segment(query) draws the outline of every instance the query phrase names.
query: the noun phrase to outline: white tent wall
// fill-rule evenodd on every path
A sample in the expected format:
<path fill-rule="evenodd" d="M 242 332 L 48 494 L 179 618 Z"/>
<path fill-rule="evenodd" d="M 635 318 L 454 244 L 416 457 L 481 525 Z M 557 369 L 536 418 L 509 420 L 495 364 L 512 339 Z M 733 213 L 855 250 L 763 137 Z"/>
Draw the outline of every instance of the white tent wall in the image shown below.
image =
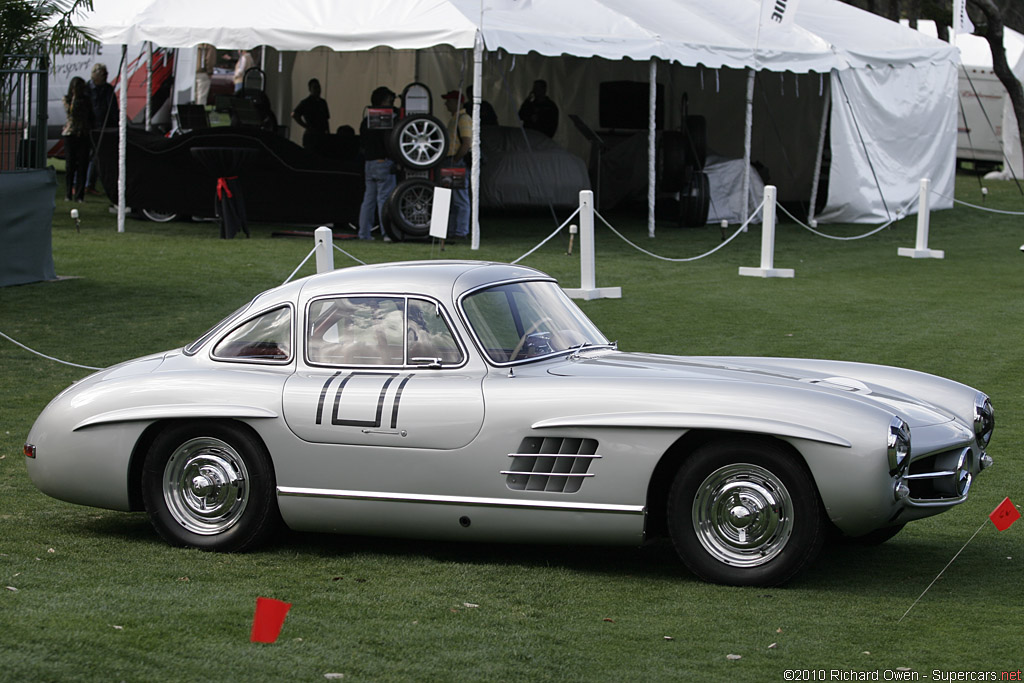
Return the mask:
<path fill-rule="evenodd" d="M 957 111 L 954 97 L 957 76 L 955 63 L 944 63 L 925 68 L 910 67 L 850 70 L 833 74 L 833 103 L 831 117 L 831 163 L 827 205 L 817 220 L 824 222 L 870 223 L 889 220 L 910 205 L 910 212 L 915 213 L 920 178 L 930 178 L 933 191 L 939 195 L 930 204 L 932 209 L 951 208 L 954 184 L 957 129 Z M 933 101 L 933 93 L 949 93 L 948 106 L 924 107 L 922 103 Z M 885 202 L 879 202 L 880 192 Z"/>

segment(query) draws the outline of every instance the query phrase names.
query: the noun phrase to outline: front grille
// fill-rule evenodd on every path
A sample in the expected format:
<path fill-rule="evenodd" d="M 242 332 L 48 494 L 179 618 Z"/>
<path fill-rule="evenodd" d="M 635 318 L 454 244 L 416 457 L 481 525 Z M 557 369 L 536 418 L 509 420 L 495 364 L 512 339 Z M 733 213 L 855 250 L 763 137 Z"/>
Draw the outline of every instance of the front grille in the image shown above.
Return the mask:
<path fill-rule="evenodd" d="M 918 501 L 937 501 L 958 499 L 967 494 L 971 481 L 971 468 L 972 454 L 970 448 L 958 448 L 924 456 L 911 462 L 905 479 L 910 489 L 910 499 Z"/>
<path fill-rule="evenodd" d="M 526 437 L 522 442 L 517 453 L 507 454 L 512 460 L 510 468 L 501 472 L 506 478 L 506 484 L 509 489 L 515 490 L 577 493 L 585 479 L 595 475 L 589 471 L 592 462 L 602 457 L 596 454 L 598 443 L 595 439 Z"/>

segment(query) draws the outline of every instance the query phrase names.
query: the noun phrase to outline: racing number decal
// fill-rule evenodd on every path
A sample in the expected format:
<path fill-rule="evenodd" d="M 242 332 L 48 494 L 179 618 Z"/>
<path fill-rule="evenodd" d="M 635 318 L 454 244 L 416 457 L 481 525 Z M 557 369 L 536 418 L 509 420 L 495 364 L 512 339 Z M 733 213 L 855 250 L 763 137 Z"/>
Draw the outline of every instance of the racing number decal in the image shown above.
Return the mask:
<path fill-rule="evenodd" d="M 386 394 L 391 384 L 400 375 L 396 373 L 383 374 L 367 372 L 351 372 L 338 385 L 336 390 L 331 413 L 331 424 L 338 426 L 348 426 L 372 428 L 380 428 Z M 352 378 L 357 376 L 372 377 L 377 377 L 384 380 L 380 390 L 377 403 L 375 420 L 368 420 L 344 419 L 339 415 L 339 411 L 342 395 L 347 384 Z M 316 424 L 322 424 L 324 407 L 331 384 L 341 375 L 340 370 L 325 381 L 320 394 L 316 415 Z M 400 401 L 405 386 L 416 373 L 411 373 L 403 378 L 399 384 L 394 398 L 391 417 L 391 429 L 396 428 Z"/>

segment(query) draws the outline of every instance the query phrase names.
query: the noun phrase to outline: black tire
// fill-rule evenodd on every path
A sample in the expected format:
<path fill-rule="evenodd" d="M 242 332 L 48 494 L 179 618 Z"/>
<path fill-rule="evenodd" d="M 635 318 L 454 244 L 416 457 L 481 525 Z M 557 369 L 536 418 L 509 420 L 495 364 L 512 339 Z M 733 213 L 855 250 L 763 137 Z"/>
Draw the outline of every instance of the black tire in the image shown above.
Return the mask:
<path fill-rule="evenodd" d="M 696 172 L 691 174 L 689 179 L 683 186 L 680 192 L 679 221 L 681 227 L 700 227 L 706 224 L 709 213 L 710 203 L 710 189 L 708 175 L 702 172 Z"/>
<path fill-rule="evenodd" d="M 142 477 L 143 499 L 151 521 L 160 536 L 172 545 L 224 552 L 243 551 L 254 547 L 267 538 L 278 526 L 280 519 L 276 498 L 276 484 L 270 455 L 260 440 L 242 427 L 220 422 L 176 423 L 158 435 L 146 456 Z"/>
<path fill-rule="evenodd" d="M 667 522 L 673 545 L 684 564 L 696 575 L 711 582 L 733 585 L 773 586 L 785 583 L 802 570 L 818 555 L 826 536 L 827 524 L 814 482 L 799 456 L 772 442 L 743 438 L 736 438 L 706 443 L 684 461 L 677 472 L 669 493 Z"/>
<path fill-rule="evenodd" d="M 448 153 L 449 138 L 447 129 L 438 119 L 428 114 L 418 114 L 401 119 L 393 128 L 389 141 L 389 149 L 393 160 L 406 168 L 418 170 L 431 169 L 441 164 Z"/>
<path fill-rule="evenodd" d="M 142 209 L 142 212 L 145 217 L 152 222 L 163 223 L 174 221 L 178 216 L 178 214 L 174 212 L 167 212 L 149 209 Z"/>
<path fill-rule="evenodd" d="M 430 181 L 422 179 L 408 179 L 398 184 L 388 199 L 386 206 L 391 231 L 403 233 L 404 238 L 422 238 L 429 235 L 434 187 Z"/>
<path fill-rule="evenodd" d="M 392 225 L 387 207 L 386 205 L 382 216 L 380 216 L 381 227 L 382 233 L 394 242 L 400 242 L 405 240 L 405 234 L 399 230 L 396 230 Z"/>

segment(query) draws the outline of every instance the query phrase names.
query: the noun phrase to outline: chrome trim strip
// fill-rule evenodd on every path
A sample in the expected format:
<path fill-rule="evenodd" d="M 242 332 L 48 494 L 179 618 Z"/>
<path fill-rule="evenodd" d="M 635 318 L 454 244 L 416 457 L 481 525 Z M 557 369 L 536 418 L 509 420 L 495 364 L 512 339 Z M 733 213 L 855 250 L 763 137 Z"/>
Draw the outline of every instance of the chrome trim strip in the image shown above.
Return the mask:
<path fill-rule="evenodd" d="M 933 471 L 924 473 L 904 475 L 904 478 L 910 480 L 918 480 L 947 477 L 955 475 L 956 471 Z"/>
<path fill-rule="evenodd" d="M 647 511 L 644 505 L 626 505 L 591 503 L 577 503 L 537 500 L 521 500 L 498 498 L 482 498 L 420 494 L 343 490 L 282 486 L 277 486 L 278 496 L 288 496 L 386 502 L 417 503 L 522 509 L 545 510 L 642 515 Z"/>
<path fill-rule="evenodd" d="M 946 507 L 962 503 L 967 500 L 969 495 L 965 494 L 956 498 L 934 499 L 920 499 L 908 498 L 906 501 L 909 507 L 921 507 L 925 508 L 932 507 Z"/>
<path fill-rule="evenodd" d="M 568 473 L 552 472 L 530 471 L 506 471 L 504 470 L 499 473 L 503 475 L 543 476 L 558 477 L 594 477 L 595 473 Z"/>

